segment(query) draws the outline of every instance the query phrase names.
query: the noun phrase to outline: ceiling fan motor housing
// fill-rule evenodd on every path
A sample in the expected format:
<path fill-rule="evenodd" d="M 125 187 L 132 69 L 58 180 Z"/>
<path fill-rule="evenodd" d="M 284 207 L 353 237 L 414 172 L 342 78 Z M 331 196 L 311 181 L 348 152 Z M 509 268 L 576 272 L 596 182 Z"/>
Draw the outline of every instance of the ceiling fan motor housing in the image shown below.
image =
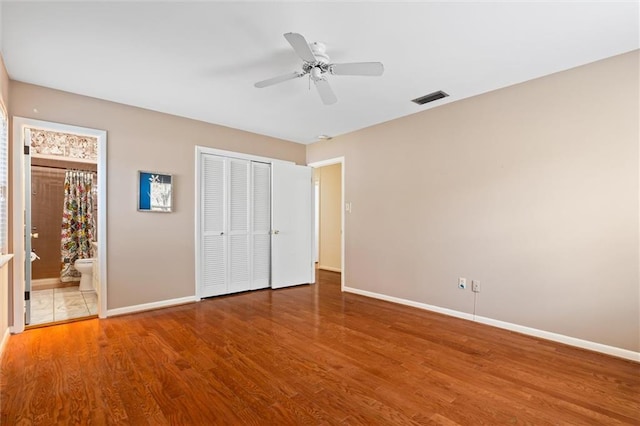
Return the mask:
<path fill-rule="evenodd" d="M 318 62 L 323 64 L 327 64 L 331 61 L 329 57 L 326 53 L 326 44 L 319 42 L 313 42 L 309 44 L 309 45 L 313 54 Z"/>

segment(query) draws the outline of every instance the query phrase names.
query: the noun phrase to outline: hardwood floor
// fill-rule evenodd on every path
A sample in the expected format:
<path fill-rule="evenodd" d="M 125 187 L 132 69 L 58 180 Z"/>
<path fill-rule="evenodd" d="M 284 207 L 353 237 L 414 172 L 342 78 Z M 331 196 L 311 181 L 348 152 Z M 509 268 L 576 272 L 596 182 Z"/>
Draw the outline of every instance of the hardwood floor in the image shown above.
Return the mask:
<path fill-rule="evenodd" d="M 202 302 L 104 320 L 90 320 L 25 331 L 10 338 L 0 366 L 1 425 L 105 424 L 162 425 L 258 424 L 262 425 L 319 424 L 440 424 L 444 425 L 547 424 L 595 425 L 640 424 L 640 364 L 425 311 L 340 292 L 339 275 L 321 270 L 319 284 L 272 291 L 268 290 L 206 300 Z"/>

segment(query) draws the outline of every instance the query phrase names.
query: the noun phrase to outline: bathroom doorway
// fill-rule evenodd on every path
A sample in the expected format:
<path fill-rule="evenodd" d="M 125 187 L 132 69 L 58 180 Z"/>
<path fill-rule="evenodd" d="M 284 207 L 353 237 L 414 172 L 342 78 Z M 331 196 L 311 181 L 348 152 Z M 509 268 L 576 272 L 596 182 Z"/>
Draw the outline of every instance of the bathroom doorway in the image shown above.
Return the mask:
<path fill-rule="evenodd" d="M 97 240 L 96 225 L 98 180 L 96 159 L 91 158 L 90 153 L 79 152 L 83 160 L 58 159 L 39 154 L 33 144 L 42 139 L 77 140 L 78 136 L 30 129 L 32 141 L 31 153 L 24 161 L 30 160 L 31 165 L 25 165 L 25 171 L 30 170 L 30 192 L 25 193 L 25 197 L 30 197 L 30 261 L 31 273 L 25 273 L 31 280 L 31 289 L 25 316 L 25 326 L 35 326 L 97 315 L 97 291 L 93 285 L 84 288 L 80 286 L 81 273 L 73 266 L 77 258 L 95 259 L 95 251 L 92 241 Z M 96 139 L 83 137 L 80 152 L 97 143 Z M 84 278 L 92 284 L 96 282 L 92 275 Z M 79 233 L 85 241 L 80 241 Z M 92 266 L 88 273 L 93 273 Z M 77 228 L 70 232 L 72 226 Z"/>
<path fill-rule="evenodd" d="M 14 117 L 14 228 L 14 332 L 21 332 L 25 326 L 34 326 L 94 316 L 106 317 L 106 206 L 106 132 L 102 131 Z"/>

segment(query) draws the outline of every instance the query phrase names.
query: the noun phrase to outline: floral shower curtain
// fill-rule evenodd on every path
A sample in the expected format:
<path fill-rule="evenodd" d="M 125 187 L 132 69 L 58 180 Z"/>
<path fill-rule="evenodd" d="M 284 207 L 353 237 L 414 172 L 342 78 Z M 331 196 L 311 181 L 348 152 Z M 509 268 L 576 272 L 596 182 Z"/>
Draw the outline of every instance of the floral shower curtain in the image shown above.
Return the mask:
<path fill-rule="evenodd" d="M 80 279 L 80 273 L 75 269 L 74 264 L 77 259 L 88 258 L 93 256 L 91 243 L 94 239 L 95 226 L 94 221 L 94 200 L 93 189 L 95 177 L 94 172 L 67 170 L 65 174 L 64 192 L 65 192 L 62 221 L 61 238 L 61 257 L 62 263 L 61 282 L 76 281 Z"/>

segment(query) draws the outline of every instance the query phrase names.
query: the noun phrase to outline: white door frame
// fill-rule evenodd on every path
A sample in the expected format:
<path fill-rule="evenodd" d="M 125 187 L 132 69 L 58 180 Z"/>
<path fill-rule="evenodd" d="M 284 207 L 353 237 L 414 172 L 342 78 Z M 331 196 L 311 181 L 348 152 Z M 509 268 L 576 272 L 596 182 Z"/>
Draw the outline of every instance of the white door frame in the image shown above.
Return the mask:
<path fill-rule="evenodd" d="M 13 117 L 13 159 L 12 163 L 13 171 L 12 175 L 13 179 L 12 189 L 13 249 L 14 254 L 13 269 L 13 325 L 11 329 L 11 333 L 20 333 L 25 329 L 24 310 L 25 264 L 27 258 L 25 251 L 24 231 L 25 221 L 25 205 L 24 128 L 31 128 L 96 137 L 98 142 L 98 160 L 97 171 L 99 179 L 98 200 L 98 216 L 97 225 L 99 238 L 98 245 L 98 256 L 100 279 L 98 314 L 99 318 L 106 318 L 107 314 L 107 198 L 107 157 L 106 152 L 107 131 L 20 117 Z"/>
<path fill-rule="evenodd" d="M 341 291 L 344 291 L 345 283 L 345 272 L 346 268 L 345 257 L 345 212 L 346 208 L 345 199 L 345 156 L 309 163 L 308 166 L 316 168 L 337 164 L 341 164 Z M 321 199 L 319 203 L 322 203 Z"/>

